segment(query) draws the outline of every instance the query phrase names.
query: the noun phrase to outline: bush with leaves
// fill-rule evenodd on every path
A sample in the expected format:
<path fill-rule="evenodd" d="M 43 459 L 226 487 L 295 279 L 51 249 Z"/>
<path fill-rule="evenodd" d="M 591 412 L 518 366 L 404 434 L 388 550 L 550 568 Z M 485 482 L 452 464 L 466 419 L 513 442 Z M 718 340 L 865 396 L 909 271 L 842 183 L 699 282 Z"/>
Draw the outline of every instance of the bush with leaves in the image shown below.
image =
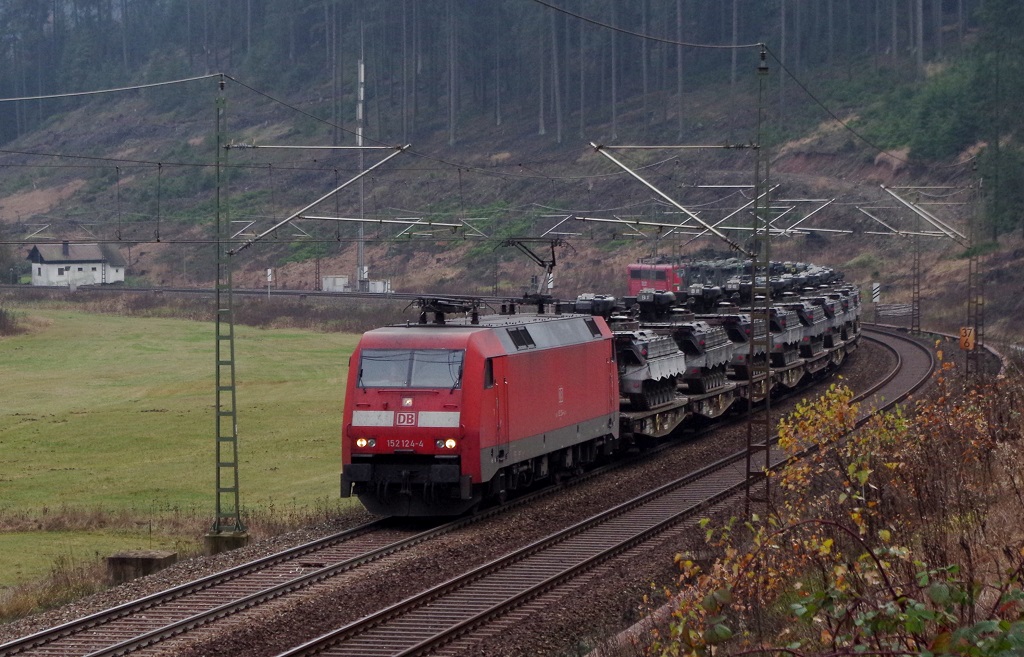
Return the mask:
<path fill-rule="evenodd" d="M 1024 508 L 1024 456 L 1020 455 L 1022 379 L 1000 379 L 978 390 L 956 390 L 954 369 L 946 363 L 937 378 L 934 395 L 913 405 L 912 412 L 877 412 L 856 428 L 861 411 L 848 388 L 834 385 L 818 399 L 804 402 L 780 424 L 780 445 L 791 455 L 803 454 L 772 474 L 773 502 L 765 515 L 717 526 L 702 520 L 709 543 L 721 556 L 702 568 L 693 557 L 679 555 L 679 589 L 666 591 L 674 608 L 671 621 L 656 632 L 648 651 L 655 655 L 956 655 L 984 657 L 1024 654 L 1024 534 L 1020 522 Z"/>

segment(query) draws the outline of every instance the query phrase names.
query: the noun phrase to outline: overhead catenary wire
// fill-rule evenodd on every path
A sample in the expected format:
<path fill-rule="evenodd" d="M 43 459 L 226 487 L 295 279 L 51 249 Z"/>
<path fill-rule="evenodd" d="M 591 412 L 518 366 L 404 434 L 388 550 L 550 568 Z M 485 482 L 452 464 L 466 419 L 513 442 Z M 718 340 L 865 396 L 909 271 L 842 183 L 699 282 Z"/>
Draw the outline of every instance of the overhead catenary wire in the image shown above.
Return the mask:
<path fill-rule="evenodd" d="M 646 40 L 673 45 L 701 49 L 709 49 L 730 50 L 760 48 L 764 45 L 760 42 L 739 44 L 715 44 L 691 42 L 687 42 L 659 37 L 653 35 L 640 33 L 587 17 L 542 0 L 532 0 L 536 3 L 579 20 L 599 27 Z"/>
<path fill-rule="evenodd" d="M 496 178 L 541 179 L 568 184 L 574 181 L 616 178 L 627 174 L 620 171 L 572 176 L 564 176 L 548 174 L 535 168 L 536 163 L 520 162 L 512 164 L 514 171 L 466 165 L 410 149 L 409 154 L 442 165 L 438 167 L 394 167 L 402 171 L 427 171 L 456 169 L 459 176 L 460 199 L 462 195 L 463 174 L 473 173 Z M 105 168 L 102 163 L 114 163 L 118 182 L 118 215 L 120 235 L 121 204 L 120 191 L 121 169 L 132 166 L 157 168 L 158 184 L 156 239 L 160 242 L 161 192 L 163 166 L 188 167 L 214 167 L 214 163 L 198 162 L 170 162 L 118 157 L 107 157 L 60 153 L 45 153 L 0 149 L 0 153 L 82 160 L 82 164 L 58 164 L 37 165 L 14 163 L 4 166 L 77 167 Z M 221 74 L 209 74 L 188 78 L 90 91 L 10 98 L 0 98 L 0 102 L 6 102 L 66 98 L 121 92 L 188 83 L 217 77 Z M 541 4 L 604 28 L 613 29 L 639 37 L 686 47 L 730 49 L 758 47 L 767 50 L 787 74 L 799 83 L 773 52 L 760 43 L 738 44 L 702 44 L 663 39 L 626 30 L 568 12 L 547 2 L 535 0 Z M 300 108 L 261 91 L 232 76 L 224 74 L 225 78 L 242 87 L 323 124 L 330 125 L 334 124 Z M 289 166 L 278 165 L 279 170 L 311 171 L 340 170 L 337 166 L 303 166 L 294 164 Z M 848 127 L 801 83 L 801 87 L 813 101 L 826 110 L 833 119 Z M 352 148 L 314 146 L 278 146 L 283 149 L 343 150 Z M 260 164 L 232 163 L 229 168 L 256 169 L 272 165 Z M 637 168 L 656 168 L 674 159 L 668 158 L 658 162 L 646 164 L 637 163 Z M 356 134 L 340 126 L 334 126 L 345 132 Z M 377 148 L 394 148 L 394 146 L 381 145 Z M 231 146 L 244 149 L 243 143 Z M 876 146 L 871 145 L 881 152 L 886 152 Z M 699 149 L 704 147 L 695 146 L 690 148 Z M 375 141 L 364 135 L 367 140 Z"/>
<path fill-rule="evenodd" d="M 576 13 L 543 0 L 532 0 L 533 2 L 581 21 L 595 26 L 644 40 L 687 48 L 719 50 L 744 50 L 757 48 L 770 55 L 784 73 L 797 84 L 810 100 L 828 114 L 830 118 L 863 143 L 879 153 L 884 153 L 898 161 L 907 163 L 911 161 L 901 157 L 882 147 L 855 129 L 847 122 L 842 119 L 814 94 L 803 81 L 787 68 L 782 60 L 766 43 L 718 44 L 689 42 L 661 37 L 626 29 Z M 949 165 L 923 165 L 927 168 L 937 170 L 955 168 L 972 164 L 976 160 L 976 156 L 972 156 L 966 160 Z"/>

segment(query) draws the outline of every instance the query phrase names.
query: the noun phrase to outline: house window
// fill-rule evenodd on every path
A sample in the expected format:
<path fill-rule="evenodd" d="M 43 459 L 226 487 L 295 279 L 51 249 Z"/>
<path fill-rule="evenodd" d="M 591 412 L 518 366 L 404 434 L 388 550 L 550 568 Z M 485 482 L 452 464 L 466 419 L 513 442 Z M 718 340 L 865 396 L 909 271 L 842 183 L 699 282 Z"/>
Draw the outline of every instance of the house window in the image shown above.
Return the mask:
<path fill-rule="evenodd" d="M 66 268 L 60 267 L 57 269 L 57 275 L 59 276 L 63 276 Z"/>
<path fill-rule="evenodd" d="M 83 271 L 83 267 L 78 267 L 78 271 L 81 272 Z"/>
<path fill-rule="evenodd" d="M 42 275 L 41 267 L 37 267 L 37 275 L 40 276 Z"/>
<path fill-rule="evenodd" d="M 95 272 L 97 269 L 96 267 L 92 267 L 91 270 L 91 271 Z"/>

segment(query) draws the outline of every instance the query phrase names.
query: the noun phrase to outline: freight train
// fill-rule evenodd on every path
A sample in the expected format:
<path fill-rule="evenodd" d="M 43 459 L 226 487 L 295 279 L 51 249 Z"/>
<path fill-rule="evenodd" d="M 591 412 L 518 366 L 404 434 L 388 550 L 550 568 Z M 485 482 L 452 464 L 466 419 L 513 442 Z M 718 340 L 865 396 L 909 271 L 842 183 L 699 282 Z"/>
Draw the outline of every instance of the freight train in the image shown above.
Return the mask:
<path fill-rule="evenodd" d="M 649 289 L 620 300 L 606 295 L 584 295 L 572 302 L 504 303 L 498 312 L 483 313 L 481 300 L 421 298 L 417 321 L 367 331 L 351 355 L 343 416 L 341 497 L 356 496 L 372 514 L 396 516 L 440 516 L 461 514 L 534 485 L 578 473 L 590 464 L 649 439 L 660 439 L 697 418 L 717 418 L 747 400 L 758 402 L 774 390 L 792 388 L 814 375 L 837 366 L 857 347 L 860 331 L 859 290 L 824 272 L 819 279 L 800 279 L 801 290 L 785 285 L 764 322 L 725 299 L 714 309 L 706 308 L 702 290 L 689 294 Z M 770 376 L 753 377 L 758 362 Z M 738 288 L 731 300 L 743 300 Z"/>

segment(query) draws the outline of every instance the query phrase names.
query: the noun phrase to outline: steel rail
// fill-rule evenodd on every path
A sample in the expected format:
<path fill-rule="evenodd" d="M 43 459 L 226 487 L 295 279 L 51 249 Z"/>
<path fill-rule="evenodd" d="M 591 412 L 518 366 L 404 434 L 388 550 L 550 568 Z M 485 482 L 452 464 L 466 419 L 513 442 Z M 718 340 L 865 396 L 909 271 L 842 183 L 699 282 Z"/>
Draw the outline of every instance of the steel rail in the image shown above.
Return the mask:
<path fill-rule="evenodd" d="M 373 654 L 420 655 L 431 651 L 544 594 L 661 533 L 740 491 L 745 485 L 743 468 L 737 467 L 745 458 L 745 452 L 739 452 L 528 546 L 452 580 L 282 654 L 280 657 L 302 657 L 315 654 L 337 656 Z M 900 379 L 897 373 L 908 365 L 900 355 L 891 373 L 873 388 L 872 394 L 893 389 L 893 399 L 886 404 L 893 405 L 928 381 L 929 369 L 935 362 L 924 348 L 913 342 L 916 353 L 913 376 Z M 769 467 L 777 467 L 788 459 L 775 452 L 770 456 Z M 897 392 L 892 385 L 904 386 Z M 623 525 L 631 526 L 625 534 Z M 865 422 L 870 413 L 860 419 Z"/>
<path fill-rule="evenodd" d="M 327 566 L 293 579 L 188 616 L 107 647 L 88 653 L 95 657 L 121 655 L 158 642 L 329 578 L 368 562 L 377 559 L 468 523 L 480 520 L 529 502 L 538 497 L 587 480 L 605 470 L 623 464 L 616 463 L 565 483 L 519 498 L 512 503 L 477 515 L 470 519 L 463 519 L 333 565 Z M 0 656 L 21 654 L 26 650 L 51 643 L 55 640 L 146 610 L 152 609 L 171 600 L 177 601 L 191 593 L 208 589 L 220 583 L 230 581 L 274 564 L 314 553 L 323 546 L 338 542 L 339 538 L 348 535 L 350 539 L 355 533 L 364 533 L 382 525 L 378 522 L 366 525 L 243 565 L 107 611 L 0 646 Z"/>
<path fill-rule="evenodd" d="M 94 628 L 139 611 L 151 609 L 157 606 L 218 585 L 316 552 L 366 534 L 384 526 L 385 520 L 379 519 L 234 567 L 142 598 L 0 645 L 0 657 L 19 654 L 85 630 Z"/>
<path fill-rule="evenodd" d="M 599 475 L 600 471 L 592 472 L 512 499 L 500 506 L 482 510 L 471 516 L 458 518 L 422 532 L 412 532 L 412 536 L 379 547 L 272 585 L 247 595 L 239 595 L 233 600 L 182 617 L 172 622 L 134 635 L 101 648 L 75 652 L 70 648 L 58 654 L 110 657 L 127 654 L 298 590 L 328 579 L 468 525 L 514 509 Z M 46 646 L 59 651 L 63 649 L 52 645 L 57 642 L 172 602 L 179 603 L 196 593 L 205 592 L 219 585 L 232 582 L 269 568 L 305 557 L 314 556 L 320 551 L 386 527 L 390 519 L 383 518 L 196 580 L 0 645 L 0 657 L 12 657 Z M 628 459 L 607 468 L 619 466 L 634 461 Z M 96 636 L 90 636 L 91 643 L 102 643 Z"/>

